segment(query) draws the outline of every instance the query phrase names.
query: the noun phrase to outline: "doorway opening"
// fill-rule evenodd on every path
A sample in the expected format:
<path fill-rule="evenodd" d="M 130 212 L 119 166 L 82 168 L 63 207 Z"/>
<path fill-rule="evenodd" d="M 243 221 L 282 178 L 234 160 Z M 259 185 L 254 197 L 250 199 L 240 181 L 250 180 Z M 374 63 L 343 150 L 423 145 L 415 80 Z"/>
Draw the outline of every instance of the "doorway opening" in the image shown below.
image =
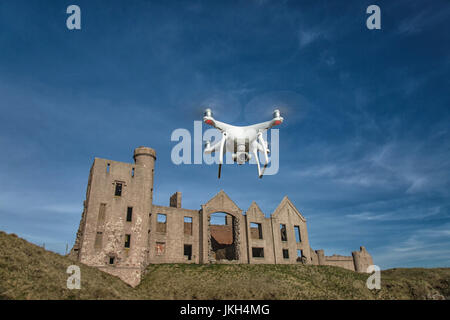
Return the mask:
<path fill-rule="evenodd" d="M 213 261 L 234 260 L 238 260 L 237 239 L 237 224 L 236 220 L 232 215 L 222 212 L 217 212 L 210 215 L 209 223 L 210 237 L 210 259 Z"/>

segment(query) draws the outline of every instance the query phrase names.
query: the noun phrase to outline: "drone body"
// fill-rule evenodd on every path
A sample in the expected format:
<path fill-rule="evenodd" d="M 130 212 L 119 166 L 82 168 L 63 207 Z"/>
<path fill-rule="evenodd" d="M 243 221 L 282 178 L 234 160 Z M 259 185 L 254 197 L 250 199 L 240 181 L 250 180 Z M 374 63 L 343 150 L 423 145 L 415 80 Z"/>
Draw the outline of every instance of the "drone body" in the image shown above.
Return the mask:
<path fill-rule="evenodd" d="M 279 110 L 274 110 L 273 119 L 265 122 L 247 126 L 234 126 L 218 121 L 213 118 L 211 109 L 206 109 L 204 115 L 203 120 L 206 124 L 210 125 L 219 130 L 222 134 L 222 139 L 211 146 L 209 140 L 206 144 L 204 153 L 219 152 L 219 168 L 218 179 L 221 175 L 221 167 L 223 163 L 223 157 L 226 152 L 232 153 L 232 159 L 240 165 L 246 163 L 253 157 L 255 157 L 258 169 L 258 175 L 261 179 L 268 164 L 268 154 L 270 151 L 267 143 L 263 138 L 263 133 L 270 128 L 283 122 L 283 117 L 280 116 Z M 265 160 L 264 167 L 261 171 L 260 163 L 257 151 L 261 151 Z"/>

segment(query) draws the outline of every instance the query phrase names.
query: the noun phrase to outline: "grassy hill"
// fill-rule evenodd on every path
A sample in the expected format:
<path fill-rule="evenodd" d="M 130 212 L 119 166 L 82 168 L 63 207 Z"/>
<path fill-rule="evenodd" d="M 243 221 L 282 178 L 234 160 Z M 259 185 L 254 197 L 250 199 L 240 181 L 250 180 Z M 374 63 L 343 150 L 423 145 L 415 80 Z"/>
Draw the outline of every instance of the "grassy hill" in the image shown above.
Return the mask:
<path fill-rule="evenodd" d="M 70 290 L 66 288 L 67 275 L 66 268 L 75 263 L 68 258 L 45 250 L 13 235 L 0 232 L 0 299 L 425 299 L 440 296 L 450 299 L 450 268 L 422 269 L 393 269 L 381 272 L 381 290 L 369 291 L 365 285 L 367 275 L 355 273 L 341 268 L 326 266 L 280 265 L 194 265 L 174 264 L 152 265 L 147 268 L 144 278 L 138 287 L 132 288 L 117 278 L 90 267 L 77 263 L 81 270 L 81 290 Z"/>

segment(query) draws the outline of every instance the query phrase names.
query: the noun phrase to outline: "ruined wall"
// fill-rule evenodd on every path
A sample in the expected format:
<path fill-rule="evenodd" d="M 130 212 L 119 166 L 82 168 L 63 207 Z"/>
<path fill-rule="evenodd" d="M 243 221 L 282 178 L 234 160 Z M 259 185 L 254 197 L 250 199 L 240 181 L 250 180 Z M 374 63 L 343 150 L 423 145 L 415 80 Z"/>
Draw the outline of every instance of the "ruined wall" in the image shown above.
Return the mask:
<path fill-rule="evenodd" d="M 355 271 L 359 272 L 363 272 L 365 273 L 367 272 L 367 268 L 371 265 L 373 265 L 373 260 L 371 256 L 367 251 L 364 246 L 360 246 L 360 251 L 356 251 L 352 252 L 353 259 L 354 261 Z"/>
<path fill-rule="evenodd" d="M 80 260 L 80 251 L 84 239 L 84 235 L 86 227 L 87 205 L 89 201 L 90 191 L 92 182 L 92 178 L 93 170 L 94 166 L 92 164 L 89 174 L 88 182 L 86 192 L 86 200 L 83 201 L 83 210 L 82 215 L 76 237 L 74 245 L 71 250 L 69 254 L 69 257 L 75 260 Z"/>
<path fill-rule="evenodd" d="M 137 285 L 146 266 L 151 263 L 226 263 L 297 264 L 332 265 L 360 272 L 366 272 L 368 266 L 373 264 L 372 258 L 364 247 L 348 256 L 325 256 L 323 250 L 312 251 L 309 242 L 306 220 L 287 197 L 283 199 L 271 216 L 267 218 L 254 201 L 245 214 L 228 196 L 225 192 L 221 191 L 198 210 L 183 209 L 181 204 L 182 192 L 177 192 L 170 197 L 169 206 L 153 205 L 153 184 L 156 153 L 152 148 L 140 147 L 134 151 L 135 163 L 131 164 L 96 158 L 90 171 L 83 211 L 74 246 L 70 253 L 71 257 L 81 262 L 117 276 L 131 285 Z M 225 226 L 210 226 L 210 215 L 217 212 L 227 213 Z M 165 223 L 158 222 L 158 214 L 165 215 Z M 295 226 L 300 232 L 300 241 L 296 240 Z M 253 228 L 252 223 L 259 224 L 260 228 Z M 230 246 L 230 229 L 232 233 L 232 245 Z M 229 231 L 226 236 L 221 236 L 225 231 Z M 120 194 L 116 193 L 120 184 Z M 297 256 L 300 249 L 302 257 Z M 189 217 L 189 223 L 184 220 Z M 285 226 L 280 230 L 280 224 Z"/>
<path fill-rule="evenodd" d="M 272 223 L 270 218 L 266 218 L 264 214 L 259 207 L 254 201 L 249 208 L 246 213 L 246 218 L 247 230 L 248 240 L 247 238 L 248 246 L 248 263 L 252 263 L 271 264 L 275 263 L 273 243 Z M 264 257 L 253 257 L 253 248 L 263 248 Z M 251 223 L 255 223 L 260 224 L 261 232 L 257 229 L 251 228 Z"/>
<path fill-rule="evenodd" d="M 78 261 L 80 258 L 80 249 L 82 244 L 84 231 L 85 230 L 86 222 L 86 201 L 84 201 L 83 204 L 83 210 L 82 215 L 77 233 L 76 232 L 76 237 L 74 245 L 71 250 L 69 254 L 70 258 Z"/>
<path fill-rule="evenodd" d="M 233 228 L 232 219 L 226 219 L 227 223 L 224 225 L 210 225 L 211 244 L 211 248 L 215 253 L 214 260 L 218 261 L 226 259 L 227 260 L 234 260 L 235 249 L 233 245 L 234 236 L 234 232 Z"/>
<path fill-rule="evenodd" d="M 298 250 L 301 250 L 302 255 L 305 257 L 305 263 L 311 263 L 310 248 L 307 229 L 306 226 L 306 219 L 297 210 L 288 199 L 289 198 L 285 197 L 272 215 L 271 217 L 274 249 L 275 263 L 280 264 L 289 264 L 302 263 L 302 259 L 298 255 Z M 282 230 L 280 227 L 281 224 L 285 225 L 287 240 L 285 241 L 282 240 Z M 295 227 L 299 227 L 300 233 L 300 242 L 296 242 Z M 283 250 L 287 250 L 288 258 L 283 254 Z"/>
<path fill-rule="evenodd" d="M 150 256 L 149 263 L 199 263 L 200 259 L 199 248 L 199 214 L 198 210 L 192 210 L 173 207 L 167 207 L 154 205 L 152 209 L 149 244 Z M 157 229 L 157 218 L 158 214 L 166 214 L 166 231 L 162 232 Z M 184 254 L 184 245 L 192 245 L 192 253 L 191 260 Z M 192 225 L 189 229 L 185 224 L 184 217 L 188 217 L 192 218 Z M 192 233 L 188 234 L 184 231 L 188 231 L 192 228 Z"/>
<path fill-rule="evenodd" d="M 314 251 L 311 247 L 310 249 L 310 254 L 311 264 L 315 265 L 319 265 L 318 256 L 316 252 L 317 251 Z"/>
<path fill-rule="evenodd" d="M 355 271 L 353 257 L 351 256 L 347 256 L 337 255 L 335 254 L 331 256 L 325 256 L 325 265 L 336 266 L 350 270 Z"/>
<path fill-rule="evenodd" d="M 170 198 L 170 207 L 181 208 L 182 195 L 181 192 L 175 192 Z"/>
<path fill-rule="evenodd" d="M 223 212 L 233 217 L 232 222 L 233 226 L 234 238 L 233 237 L 236 252 L 235 254 L 237 258 L 234 262 L 243 263 L 248 263 L 247 240 L 247 231 L 245 218 L 242 214 L 242 210 L 221 190 L 218 194 L 205 204 L 203 205 L 199 213 L 200 221 L 200 250 L 201 256 L 200 263 L 214 263 L 218 262 L 213 255 L 211 242 L 210 229 L 210 214 L 218 212 Z M 230 261 L 221 261 L 224 263 L 228 263 Z"/>
<path fill-rule="evenodd" d="M 364 247 L 360 247 L 360 251 L 356 251 L 352 252 L 352 256 L 344 256 L 340 255 L 324 256 L 324 250 L 315 250 L 315 256 L 318 259 L 313 258 L 313 264 L 320 265 L 327 265 L 341 267 L 353 271 L 366 273 L 369 266 L 374 264 L 371 256 Z"/>
<path fill-rule="evenodd" d="M 232 244 L 233 242 L 233 229 L 232 225 L 211 225 L 210 227 L 210 231 L 211 237 L 213 237 L 219 244 L 228 245 Z"/>
<path fill-rule="evenodd" d="M 100 267 L 109 273 L 116 275 L 132 284 L 137 284 L 140 280 L 140 271 L 148 264 L 148 236 L 149 222 L 148 215 L 151 211 L 153 187 L 153 175 L 154 161 L 156 157 L 155 152 L 149 148 L 136 148 L 135 153 L 135 163 L 131 164 L 96 158 L 91 171 L 91 181 L 88 187 L 85 213 L 85 225 L 83 235 L 83 240 L 79 249 L 79 261 L 88 265 Z M 128 208 L 131 208 L 131 221 L 127 221 Z"/>

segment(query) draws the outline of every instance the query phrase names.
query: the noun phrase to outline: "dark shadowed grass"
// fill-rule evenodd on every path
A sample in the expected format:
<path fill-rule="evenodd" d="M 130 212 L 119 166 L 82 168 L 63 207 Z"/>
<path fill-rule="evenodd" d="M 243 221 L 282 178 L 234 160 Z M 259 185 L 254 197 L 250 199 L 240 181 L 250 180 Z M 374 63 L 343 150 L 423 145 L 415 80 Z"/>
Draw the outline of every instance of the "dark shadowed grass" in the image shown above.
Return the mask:
<path fill-rule="evenodd" d="M 340 268 L 327 266 L 279 265 L 219 265 L 170 264 L 150 265 L 140 285 L 135 288 L 130 287 L 117 278 L 90 267 L 74 262 L 68 258 L 45 250 L 13 235 L 0 232 L 0 298 L 5 299 L 426 299 L 450 296 L 450 268 L 422 269 L 393 269 L 381 272 L 381 290 L 370 291 L 366 286 L 367 275 L 357 273 Z M 81 290 L 70 290 L 66 288 L 67 275 L 66 270 L 71 263 L 81 267 Z"/>
<path fill-rule="evenodd" d="M 139 298 L 133 290 L 119 279 L 98 270 L 73 261 L 68 258 L 46 250 L 14 235 L 9 235 L 0 231 L 0 299 L 128 299 Z M 69 290 L 66 285 L 67 279 L 70 275 L 66 273 L 67 267 L 74 264 L 79 265 L 81 272 L 81 290 Z"/>

